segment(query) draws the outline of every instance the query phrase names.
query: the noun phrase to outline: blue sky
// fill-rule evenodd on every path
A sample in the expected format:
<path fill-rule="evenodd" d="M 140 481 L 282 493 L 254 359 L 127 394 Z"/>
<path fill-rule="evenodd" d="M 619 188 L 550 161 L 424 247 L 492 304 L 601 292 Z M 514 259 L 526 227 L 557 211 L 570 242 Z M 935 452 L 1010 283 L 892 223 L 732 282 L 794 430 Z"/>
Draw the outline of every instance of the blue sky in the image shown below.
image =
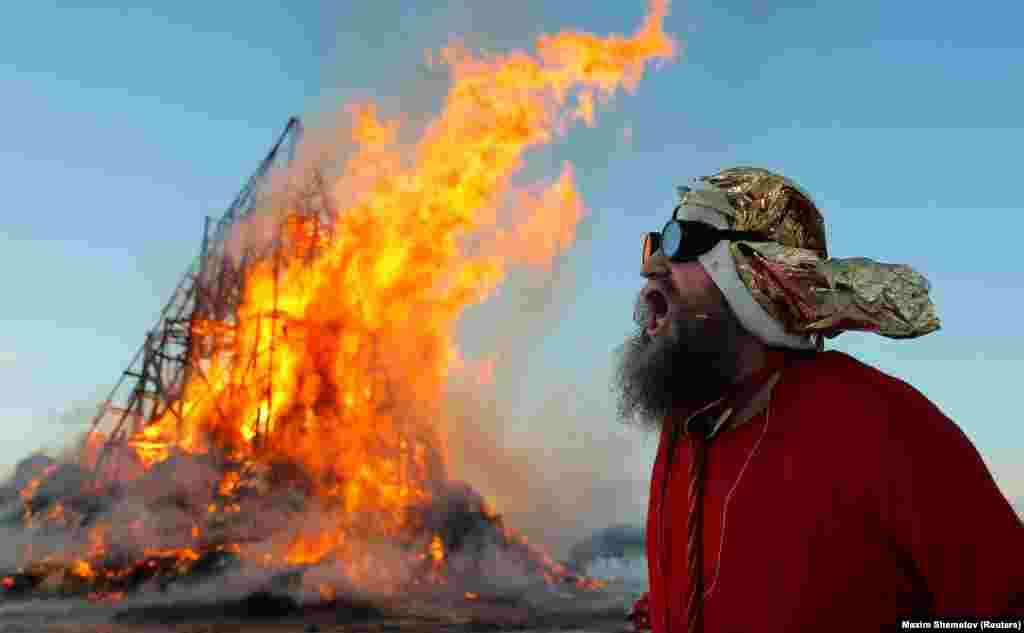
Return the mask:
<path fill-rule="evenodd" d="M 614 433 L 607 382 L 611 351 L 629 330 L 632 302 L 640 283 L 637 252 L 641 233 L 664 224 L 676 185 L 736 163 L 765 166 L 793 178 L 812 194 L 825 214 L 831 255 L 909 264 L 930 279 L 943 330 L 921 339 L 901 342 L 851 332 L 827 343 L 916 386 L 964 429 L 983 455 L 1007 496 L 1024 503 L 1024 435 L 1015 391 L 1024 356 L 1019 245 L 1024 225 L 1016 188 L 1022 132 L 1019 84 L 1024 58 L 1017 27 L 1024 19 L 1022 4 L 989 0 L 972 3 L 698 0 L 674 3 L 667 27 L 685 46 L 679 61 L 648 73 L 635 92 L 598 111 L 598 127 L 576 129 L 561 143 L 536 155 L 539 174 L 555 161 L 572 160 L 590 217 L 588 233 L 569 257 L 576 285 L 531 352 L 523 398 L 542 403 L 556 386 L 571 383 L 609 417 L 594 433 Z M 570 28 L 602 33 L 632 31 L 644 12 L 643 2 L 378 2 L 368 3 L 261 3 L 238 10 L 223 3 L 184 1 L 139 8 L 36 1 L 7 10 L 0 46 L 0 90 L 5 127 L 0 159 L 5 186 L 0 215 L 0 265 L 5 283 L 0 321 L 0 463 L 12 463 L 39 445 L 51 445 L 75 426 L 75 408 L 93 403 L 110 388 L 198 248 L 203 216 L 221 214 L 291 114 L 314 121 L 353 99 L 375 98 L 386 111 L 422 117 L 444 92 L 444 82 L 423 68 L 423 49 L 440 47 L 453 35 L 494 51 L 527 46 L 535 34 Z M 636 481 L 643 481 L 653 443 L 624 435 Z"/>

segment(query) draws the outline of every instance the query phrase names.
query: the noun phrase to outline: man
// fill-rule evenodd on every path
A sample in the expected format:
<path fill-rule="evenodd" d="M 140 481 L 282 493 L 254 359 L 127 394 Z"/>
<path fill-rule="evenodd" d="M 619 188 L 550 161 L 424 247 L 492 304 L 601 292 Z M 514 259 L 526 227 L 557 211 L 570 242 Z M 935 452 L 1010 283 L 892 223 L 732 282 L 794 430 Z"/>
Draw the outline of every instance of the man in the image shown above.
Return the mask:
<path fill-rule="evenodd" d="M 645 237 L 642 273 L 647 280 L 637 305 L 641 332 L 626 344 L 617 375 L 621 415 L 660 430 L 660 445 L 653 470 L 646 536 L 650 591 L 634 607 L 636 627 L 658 632 L 876 631 L 900 629 L 904 620 L 964 617 L 1024 616 L 1024 526 L 999 490 L 974 447 L 958 426 L 913 387 L 837 351 L 823 351 L 823 339 L 848 330 L 870 331 L 892 338 L 913 338 L 939 329 L 926 280 L 908 267 L 878 263 L 865 259 L 827 259 L 823 219 L 808 195 L 789 180 L 760 168 L 733 168 L 702 180 L 702 189 L 681 188 L 682 200 L 663 230 Z"/>

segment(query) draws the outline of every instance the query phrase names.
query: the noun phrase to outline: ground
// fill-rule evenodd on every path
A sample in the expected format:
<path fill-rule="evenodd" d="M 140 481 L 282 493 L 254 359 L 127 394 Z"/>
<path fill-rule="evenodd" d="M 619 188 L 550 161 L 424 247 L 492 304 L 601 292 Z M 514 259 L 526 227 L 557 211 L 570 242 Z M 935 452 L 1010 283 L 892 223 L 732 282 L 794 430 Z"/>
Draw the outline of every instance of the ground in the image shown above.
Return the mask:
<path fill-rule="evenodd" d="M 105 623 L 52 623 L 25 621 L 1 624 L 0 629 L 3 633 L 242 633 L 301 633 L 307 631 L 318 631 L 322 633 L 423 633 L 431 632 L 458 633 L 476 633 L 480 631 L 516 631 L 520 633 L 618 633 L 628 631 L 628 624 L 619 620 L 596 621 L 577 625 L 563 623 L 555 626 L 547 625 L 537 628 L 501 627 L 455 627 L 424 623 L 369 623 L 361 625 L 328 625 L 313 627 L 301 620 L 293 621 L 288 620 L 272 623 L 235 622 L 195 623 L 172 625 L 128 625 Z"/>
<path fill-rule="evenodd" d="M 237 632 L 256 633 L 474 633 L 497 631 L 518 631 L 522 633 L 623 633 L 631 629 L 624 616 L 632 595 L 611 591 L 598 599 L 559 602 L 539 608 L 513 604 L 475 604 L 467 606 L 449 607 L 426 603 L 416 604 L 407 601 L 386 615 L 354 615 L 342 608 L 315 608 L 278 616 L 266 612 L 262 617 L 239 617 L 237 609 L 203 607 L 196 609 L 184 604 L 148 606 L 144 608 L 100 608 L 81 601 L 55 600 L 0 604 L 0 633 L 233 633 Z"/>

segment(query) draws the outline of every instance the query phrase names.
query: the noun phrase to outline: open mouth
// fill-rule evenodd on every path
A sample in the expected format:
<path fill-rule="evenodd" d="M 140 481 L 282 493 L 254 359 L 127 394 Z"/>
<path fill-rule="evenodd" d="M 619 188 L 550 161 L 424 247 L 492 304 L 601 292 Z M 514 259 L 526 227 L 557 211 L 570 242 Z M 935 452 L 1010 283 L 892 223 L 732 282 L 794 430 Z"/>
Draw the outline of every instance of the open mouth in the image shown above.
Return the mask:
<path fill-rule="evenodd" d="M 646 328 L 646 331 L 649 336 L 654 336 L 661 328 L 666 320 L 669 310 L 669 303 L 665 293 L 653 287 L 644 294 L 644 300 L 647 305 L 648 320 Z"/>

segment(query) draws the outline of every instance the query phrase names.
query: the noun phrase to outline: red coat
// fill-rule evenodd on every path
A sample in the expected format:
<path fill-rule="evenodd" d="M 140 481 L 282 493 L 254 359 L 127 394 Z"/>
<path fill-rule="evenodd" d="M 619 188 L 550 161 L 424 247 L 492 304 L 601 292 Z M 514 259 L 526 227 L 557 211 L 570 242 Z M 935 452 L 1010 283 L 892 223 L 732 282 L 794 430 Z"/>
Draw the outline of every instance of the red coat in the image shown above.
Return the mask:
<path fill-rule="evenodd" d="M 743 425 L 721 432 L 708 444 L 704 494 L 704 619 L 706 632 L 851 631 L 896 630 L 903 616 L 1024 615 L 1024 526 L 998 488 L 973 445 L 956 424 L 913 387 L 835 350 L 809 356 L 775 352 L 773 359 L 802 358 L 786 368 L 772 392 L 767 430 L 765 410 Z M 653 472 L 646 538 L 650 588 L 647 603 L 654 632 L 685 632 L 688 442 L 676 440 L 668 472 L 669 427 L 666 423 Z M 723 524 L 723 502 L 758 439 L 762 440 L 731 497 Z"/>

